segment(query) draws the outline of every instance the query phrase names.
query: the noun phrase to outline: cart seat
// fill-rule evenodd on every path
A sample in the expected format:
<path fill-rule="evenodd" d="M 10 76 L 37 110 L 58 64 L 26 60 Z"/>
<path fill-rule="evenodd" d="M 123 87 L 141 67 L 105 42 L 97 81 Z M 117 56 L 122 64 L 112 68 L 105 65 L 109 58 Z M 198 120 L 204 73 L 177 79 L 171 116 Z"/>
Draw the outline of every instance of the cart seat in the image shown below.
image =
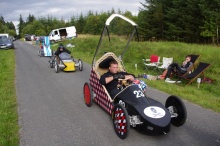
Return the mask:
<path fill-rule="evenodd" d="M 95 66 L 95 72 L 96 72 L 98 77 L 100 78 L 100 76 L 107 72 L 109 69 L 109 64 L 110 62 L 115 60 L 116 61 L 118 62 L 119 71 L 125 71 L 125 70 L 121 63 L 119 59 L 114 53 L 110 52 L 106 53 L 105 53 L 100 59 L 96 61 Z"/>

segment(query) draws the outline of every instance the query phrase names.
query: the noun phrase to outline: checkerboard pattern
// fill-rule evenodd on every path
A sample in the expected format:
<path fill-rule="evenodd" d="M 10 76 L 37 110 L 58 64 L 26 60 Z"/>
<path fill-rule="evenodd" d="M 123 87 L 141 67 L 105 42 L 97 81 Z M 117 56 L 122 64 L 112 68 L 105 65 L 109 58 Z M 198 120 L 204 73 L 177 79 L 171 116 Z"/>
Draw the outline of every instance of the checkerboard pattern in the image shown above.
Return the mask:
<path fill-rule="evenodd" d="M 107 95 L 105 90 L 101 84 L 99 83 L 99 79 L 96 74 L 94 70 L 92 70 L 90 74 L 90 84 L 92 87 L 92 89 L 96 95 L 96 97 L 94 97 L 94 101 L 99 105 L 106 111 L 111 115 L 112 114 L 113 104 L 111 101 L 110 97 L 107 96 L 109 95 Z"/>
<path fill-rule="evenodd" d="M 120 108 L 116 108 L 115 113 L 113 118 L 114 118 L 115 127 L 117 131 L 120 135 L 122 135 L 126 134 L 127 131 L 126 130 L 127 123 L 124 111 Z"/>

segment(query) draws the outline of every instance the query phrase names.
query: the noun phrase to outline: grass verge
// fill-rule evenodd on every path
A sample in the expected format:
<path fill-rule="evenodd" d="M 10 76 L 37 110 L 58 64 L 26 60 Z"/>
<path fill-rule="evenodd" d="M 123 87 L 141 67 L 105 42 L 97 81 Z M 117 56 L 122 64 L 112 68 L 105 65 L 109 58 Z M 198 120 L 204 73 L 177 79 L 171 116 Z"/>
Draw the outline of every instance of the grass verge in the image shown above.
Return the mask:
<path fill-rule="evenodd" d="M 18 123 L 17 104 L 16 99 L 15 78 L 15 54 L 14 50 L 0 50 L 0 73 L 1 71 L 0 80 L 0 145 L 5 146 L 14 146 L 19 145 L 19 136 L 18 132 L 19 128 Z"/>

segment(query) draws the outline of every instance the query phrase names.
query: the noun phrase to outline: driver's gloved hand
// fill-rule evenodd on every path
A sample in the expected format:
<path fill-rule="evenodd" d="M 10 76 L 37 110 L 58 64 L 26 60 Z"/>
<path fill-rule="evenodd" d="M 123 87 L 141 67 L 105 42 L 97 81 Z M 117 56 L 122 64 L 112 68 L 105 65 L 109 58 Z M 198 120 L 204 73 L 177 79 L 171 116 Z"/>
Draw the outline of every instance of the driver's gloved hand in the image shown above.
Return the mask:
<path fill-rule="evenodd" d="M 114 76 L 113 74 L 113 79 L 116 80 L 118 80 L 119 76 L 120 75 L 116 74 Z"/>
<path fill-rule="evenodd" d="M 123 79 L 125 79 L 125 76 L 121 74 L 115 74 L 113 77 L 114 80 Z"/>
<path fill-rule="evenodd" d="M 119 79 L 125 79 L 125 76 L 121 74 L 119 74 Z"/>

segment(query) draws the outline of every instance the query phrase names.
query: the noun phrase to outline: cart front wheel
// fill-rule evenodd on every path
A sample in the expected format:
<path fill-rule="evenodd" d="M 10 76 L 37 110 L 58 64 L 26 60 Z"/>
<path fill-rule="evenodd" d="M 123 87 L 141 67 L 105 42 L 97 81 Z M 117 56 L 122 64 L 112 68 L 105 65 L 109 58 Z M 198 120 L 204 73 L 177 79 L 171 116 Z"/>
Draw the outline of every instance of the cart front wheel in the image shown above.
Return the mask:
<path fill-rule="evenodd" d="M 124 139 L 129 135 L 130 127 L 129 115 L 128 115 L 127 111 L 124 106 L 120 104 L 116 104 L 114 107 L 112 115 L 113 121 L 113 123 L 114 129 L 116 133 L 119 138 Z"/>
<path fill-rule="evenodd" d="M 178 127 L 183 125 L 186 121 L 187 117 L 187 113 L 186 108 L 182 100 L 176 96 L 169 96 L 167 100 L 166 99 L 165 107 L 167 108 L 171 115 L 171 124 L 173 124 L 173 125 Z"/>

